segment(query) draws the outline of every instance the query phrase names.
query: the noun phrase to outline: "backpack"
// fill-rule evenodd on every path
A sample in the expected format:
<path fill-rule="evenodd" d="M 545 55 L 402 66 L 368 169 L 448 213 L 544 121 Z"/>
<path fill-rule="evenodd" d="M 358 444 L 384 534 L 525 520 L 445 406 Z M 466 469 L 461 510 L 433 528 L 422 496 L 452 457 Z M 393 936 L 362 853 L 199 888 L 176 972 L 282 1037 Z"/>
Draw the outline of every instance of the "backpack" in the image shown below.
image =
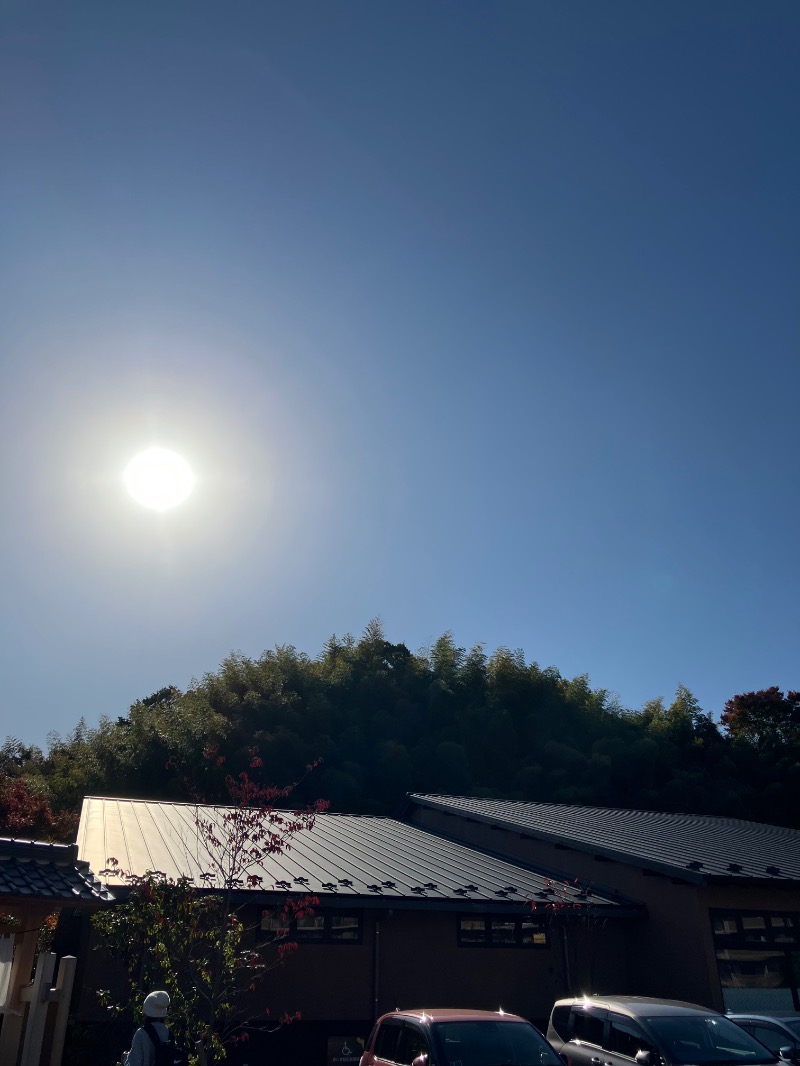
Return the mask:
<path fill-rule="evenodd" d="M 153 1044 L 155 1055 L 155 1066 L 185 1066 L 188 1062 L 188 1053 L 180 1048 L 176 1047 L 171 1031 L 168 1041 L 162 1041 L 152 1023 L 148 1021 L 144 1023 L 143 1028 Z"/>

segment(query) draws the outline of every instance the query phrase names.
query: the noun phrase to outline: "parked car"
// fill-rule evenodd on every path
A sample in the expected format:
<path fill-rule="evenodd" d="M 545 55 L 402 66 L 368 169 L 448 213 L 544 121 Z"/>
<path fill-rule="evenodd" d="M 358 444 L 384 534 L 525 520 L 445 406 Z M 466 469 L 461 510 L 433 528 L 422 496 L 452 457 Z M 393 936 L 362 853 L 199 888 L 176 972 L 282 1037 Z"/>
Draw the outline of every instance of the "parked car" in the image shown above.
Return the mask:
<path fill-rule="evenodd" d="M 750 1013 L 735 1013 L 729 1012 L 727 1016 L 776 1055 L 784 1048 L 791 1048 L 790 1057 L 792 1062 L 800 1066 L 800 1013 L 778 1012 L 764 1014 Z"/>
<path fill-rule="evenodd" d="M 778 1055 L 769 1050 L 727 1017 L 702 1006 L 685 1002 L 638 997 L 614 996 L 585 996 L 560 1000 L 552 1008 L 547 1035 L 554 1048 L 565 1058 L 569 1066 L 721 1066 L 776 1066 Z"/>
<path fill-rule="evenodd" d="M 380 1017 L 373 1028 L 360 1061 L 360 1066 L 499 1066 L 564 1066 L 563 1061 L 538 1030 L 524 1018 L 502 1012 L 437 1008 L 428 1010 L 402 1010 Z"/>

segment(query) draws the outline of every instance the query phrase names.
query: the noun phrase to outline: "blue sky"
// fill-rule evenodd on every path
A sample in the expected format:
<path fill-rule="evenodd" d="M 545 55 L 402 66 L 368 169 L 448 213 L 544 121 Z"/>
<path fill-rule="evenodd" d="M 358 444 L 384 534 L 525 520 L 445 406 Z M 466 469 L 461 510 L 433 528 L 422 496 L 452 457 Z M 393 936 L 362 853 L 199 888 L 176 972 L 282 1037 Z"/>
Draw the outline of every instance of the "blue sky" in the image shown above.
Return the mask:
<path fill-rule="evenodd" d="M 0 39 L 0 253 L 2 674 L 4 734 L 44 745 L 48 732 L 123 714 L 135 699 L 215 669 L 231 649 L 254 656 L 280 642 L 316 656 L 331 633 L 359 632 L 378 615 L 389 639 L 420 649 L 450 629 L 459 645 L 522 648 L 526 657 L 615 692 L 628 708 L 685 684 L 714 715 L 733 693 L 773 685 L 800 688 L 797 399 L 799 391 L 800 10 L 795 2 L 463 0 L 111 3 L 3 0 Z M 199 479 L 187 504 L 159 515 L 127 497 L 120 476 L 131 455 L 155 442 L 183 453 Z"/>

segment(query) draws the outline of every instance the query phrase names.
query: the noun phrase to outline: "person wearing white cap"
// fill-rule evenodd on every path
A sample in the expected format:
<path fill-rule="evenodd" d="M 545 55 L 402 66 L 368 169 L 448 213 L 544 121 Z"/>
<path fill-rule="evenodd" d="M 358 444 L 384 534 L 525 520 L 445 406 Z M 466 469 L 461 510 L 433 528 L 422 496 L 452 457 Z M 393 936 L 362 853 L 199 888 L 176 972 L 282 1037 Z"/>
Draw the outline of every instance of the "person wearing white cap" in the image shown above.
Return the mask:
<path fill-rule="evenodd" d="M 144 1025 L 135 1031 L 130 1050 L 123 1058 L 124 1066 L 157 1066 L 164 1052 L 175 1049 L 170 1032 L 164 1021 L 169 1010 L 170 998 L 166 991 L 160 990 L 148 993 L 143 1004 Z M 157 1048 L 158 1044 L 163 1045 L 163 1052 Z"/>

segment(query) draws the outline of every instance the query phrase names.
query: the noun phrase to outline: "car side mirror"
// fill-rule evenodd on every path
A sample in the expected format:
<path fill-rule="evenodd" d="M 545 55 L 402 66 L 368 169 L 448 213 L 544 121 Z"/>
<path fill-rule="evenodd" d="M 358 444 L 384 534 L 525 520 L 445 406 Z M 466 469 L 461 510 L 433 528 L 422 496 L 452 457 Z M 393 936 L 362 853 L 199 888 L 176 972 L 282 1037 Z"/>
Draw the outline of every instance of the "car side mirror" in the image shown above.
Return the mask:
<path fill-rule="evenodd" d="M 413 1059 L 411 1066 L 429 1066 L 429 1057 L 428 1053 L 424 1053 L 419 1055 Z"/>
<path fill-rule="evenodd" d="M 636 1054 L 634 1060 L 637 1066 L 651 1066 L 651 1054 L 649 1050 L 639 1050 Z"/>
<path fill-rule="evenodd" d="M 791 1062 L 796 1062 L 798 1057 L 797 1050 L 791 1046 L 783 1046 L 778 1049 L 779 1058 Z"/>

